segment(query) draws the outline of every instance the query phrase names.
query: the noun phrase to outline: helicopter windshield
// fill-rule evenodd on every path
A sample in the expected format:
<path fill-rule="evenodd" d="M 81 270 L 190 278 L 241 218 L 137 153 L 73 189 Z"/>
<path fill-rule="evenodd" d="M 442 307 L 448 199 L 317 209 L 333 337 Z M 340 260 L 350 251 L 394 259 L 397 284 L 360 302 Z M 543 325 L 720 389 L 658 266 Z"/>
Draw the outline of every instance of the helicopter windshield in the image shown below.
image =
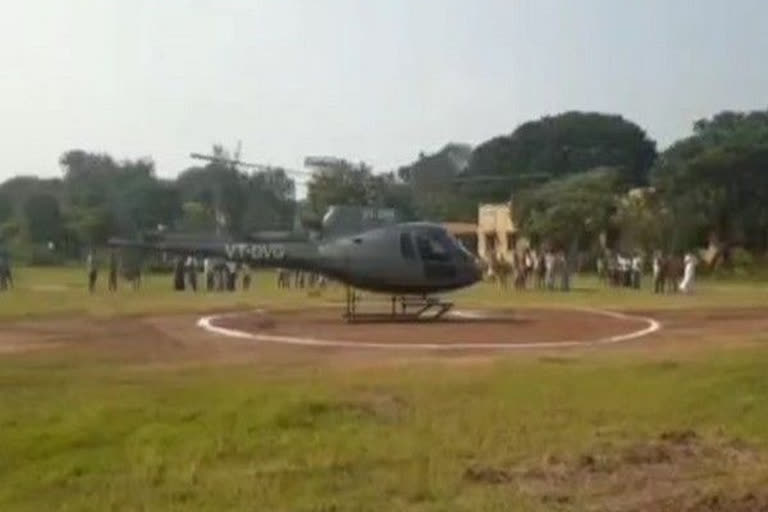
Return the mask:
<path fill-rule="evenodd" d="M 462 241 L 457 238 L 453 236 L 449 237 L 452 242 L 458 249 L 460 254 L 468 261 L 473 261 L 475 258 L 471 251 L 469 251 Z"/>
<path fill-rule="evenodd" d="M 449 238 L 444 232 L 438 231 L 429 231 L 416 234 L 416 245 L 420 256 L 423 261 L 429 261 L 446 262 L 451 260 L 452 245 Z"/>

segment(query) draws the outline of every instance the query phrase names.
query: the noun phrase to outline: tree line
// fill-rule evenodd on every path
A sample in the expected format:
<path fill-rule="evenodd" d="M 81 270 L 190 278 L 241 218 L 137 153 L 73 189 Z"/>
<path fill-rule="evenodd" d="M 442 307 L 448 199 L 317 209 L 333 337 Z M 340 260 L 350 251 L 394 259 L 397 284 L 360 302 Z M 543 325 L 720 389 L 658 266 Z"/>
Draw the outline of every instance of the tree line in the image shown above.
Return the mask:
<path fill-rule="evenodd" d="M 768 247 L 768 111 L 722 112 L 694 123 L 691 135 L 677 141 L 661 152 L 640 126 L 620 116 L 588 112 L 568 112 L 527 122 L 508 134 L 495 137 L 475 147 L 452 142 L 432 154 L 421 153 L 415 161 L 391 172 L 375 173 L 369 165 L 340 160 L 313 173 L 307 185 L 307 198 L 296 201 L 294 175 L 281 167 L 250 172 L 225 163 L 213 162 L 184 169 L 176 179 L 160 179 L 151 159 L 116 161 L 111 156 L 71 149 L 60 157 L 62 176 L 53 180 L 21 175 L 0 184 L 0 243 L 33 260 L 51 256 L 76 257 L 87 247 L 102 246 L 111 235 L 129 236 L 163 226 L 170 230 L 204 234 L 220 230 L 237 237 L 254 230 L 290 230 L 298 217 L 306 223 L 318 222 L 330 204 L 343 204 L 394 207 L 403 218 L 442 221 L 476 221 L 478 202 L 510 202 L 519 225 L 530 238 L 555 245 L 588 248 L 599 241 L 628 249 L 679 251 L 711 243 L 723 247 L 741 246 L 749 251 L 764 253 Z M 213 154 L 227 158 L 226 149 L 216 145 Z"/>
<path fill-rule="evenodd" d="M 214 235 L 223 230 L 229 234 L 242 234 L 245 229 L 278 229 L 290 224 L 295 208 L 295 185 L 282 168 L 271 168 L 253 173 L 247 173 L 225 163 L 214 162 L 185 169 L 173 180 L 158 178 L 153 160 L 147 159 L 116 161 L 109 155 L 73 150 L 64 153 L 59 160 L 63 177 L 47 179 L 30 176 L 13 177 L 0 185 L 0 242 L 22 259 L 32 263 L 50 263 L 81 257 L 86 249 L 103 247 L 111 236 L 135 236 L 160 229 Z M 214 155 L 225 159 L 229 156 L 220 145 L 213 148 Z"/>

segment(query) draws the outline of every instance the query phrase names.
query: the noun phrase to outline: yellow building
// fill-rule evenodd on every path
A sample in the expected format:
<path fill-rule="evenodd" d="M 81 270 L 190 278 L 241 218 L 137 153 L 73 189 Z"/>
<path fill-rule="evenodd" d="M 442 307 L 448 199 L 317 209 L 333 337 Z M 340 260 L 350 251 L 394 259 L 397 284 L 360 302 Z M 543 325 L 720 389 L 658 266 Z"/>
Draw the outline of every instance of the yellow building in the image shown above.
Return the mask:
<path fill-rule="evenodd" d="M 443 223 L 443 227 L 462 242 L 464 246 L 485 261 L 489 263 L 492 254 L 498 258 L 511 262 L 514 250 L 522 248 L 526 241 L 518 236 L 518 230 L 512 218 L 512 209 L 510 203 L 498 203 L 494 204 L 479 204 L 478 209 L 478 223 L 450 222 Z"/>
<path fill-rule="evenodd" d="M 478 208 L 478 223 L 477 228 L 478 256 L 487 262 L 493 253 L 497 258 L 511 261 L 513 252 L 517 248 L 518 238 L 518 231 L 512 219 L 512 203 L 498 203 L 496 204 L 480 204 Z"/>

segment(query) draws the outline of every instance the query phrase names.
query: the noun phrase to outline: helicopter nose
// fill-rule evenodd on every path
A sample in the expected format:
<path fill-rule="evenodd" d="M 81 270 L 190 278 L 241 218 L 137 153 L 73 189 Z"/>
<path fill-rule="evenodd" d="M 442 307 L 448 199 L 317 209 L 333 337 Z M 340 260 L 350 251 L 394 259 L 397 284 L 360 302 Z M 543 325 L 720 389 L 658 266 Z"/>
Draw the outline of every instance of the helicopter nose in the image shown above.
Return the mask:
<path fill-rule="evenodd" d="M 476 258 L 467 261 L 466 269 L 466 273 L 471 283 L 475 283 L 481 280 L 483 271 L 480 261 Z"/>
<path fill-rule="evenodd" d="M 473 261 L 473 265 L 474 275 L 476 281 L 480 281 L 482 279 L 484 270 L 482 262 L 477 256 Z"/>

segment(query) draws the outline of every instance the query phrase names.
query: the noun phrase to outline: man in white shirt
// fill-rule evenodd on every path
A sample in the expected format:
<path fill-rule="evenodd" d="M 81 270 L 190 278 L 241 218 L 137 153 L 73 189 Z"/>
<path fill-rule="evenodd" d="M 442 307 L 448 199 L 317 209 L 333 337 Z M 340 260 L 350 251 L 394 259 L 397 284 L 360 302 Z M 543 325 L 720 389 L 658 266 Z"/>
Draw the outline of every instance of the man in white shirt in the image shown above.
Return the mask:
<path fill-rule="evenodd" d="M 693 291 L 694 279 L 695 281 L 696 257 L 691 253 L 687 253 L 684 259 L 684 267 L 683 278 L 679 286 L 680 291 L 684 293 L 690 293 Z"/>
<path fill-rule="evenodd" d="M 638 253 L 631 259 L 631 271 L 632 287 L 636 289 L 640 288 L 642 272 L 642 258 Z"/>

